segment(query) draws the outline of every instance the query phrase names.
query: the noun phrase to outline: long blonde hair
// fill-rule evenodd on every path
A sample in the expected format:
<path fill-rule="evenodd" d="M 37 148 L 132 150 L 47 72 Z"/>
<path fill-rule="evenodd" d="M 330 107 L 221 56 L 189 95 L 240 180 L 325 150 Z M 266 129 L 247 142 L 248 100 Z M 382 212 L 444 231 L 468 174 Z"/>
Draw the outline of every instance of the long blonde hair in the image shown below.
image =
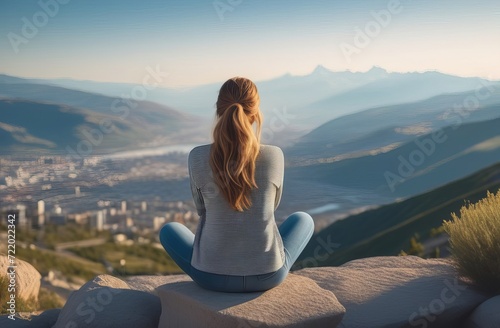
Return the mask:
<path fill-rule="evenodd" d="M 236 77 L 226 81 L 221 87 L 216 105 L 216 111 L 217 121 L 213 131 L 213 137 L 214 141 L 210 153 L 210 163 L 214 177 L 214 181 L 224 197 L 235 210 L 242 211 L 249 208 L 252 204 L 250 193 L 253 188 L 257 188 L 255 180 L 255 163 L 260 150 L 260 139 L 262 116 L 259 107 L 260 100 L 256 85 L 248 79 L 240 77 Z M 253 123 L 256 123 L 256 130 L 253 129 Z"/>

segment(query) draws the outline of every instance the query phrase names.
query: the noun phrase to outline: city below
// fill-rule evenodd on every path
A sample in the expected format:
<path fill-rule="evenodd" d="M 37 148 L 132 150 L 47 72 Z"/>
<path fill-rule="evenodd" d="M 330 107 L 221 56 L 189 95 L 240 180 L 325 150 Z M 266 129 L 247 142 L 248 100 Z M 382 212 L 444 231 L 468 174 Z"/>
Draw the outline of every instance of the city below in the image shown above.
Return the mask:
<path fill-rule="evenodd" d="M 187 183 L 186 153 L 172 153 L 161 156 L 142 158 L 121 158 L 109 159 L 102 157 L 89 157 L 79 161 L 74 161 L 62 156 L 42 156 L 35 159 L 12 159 L 0 158 L 0 196 L 2 213 L 17 213 L 18 225 L 37 229 L 47 224 L 61 225 L 70 222 L 85 224 L 99 231 L 106 230 L 120 231 L 134 229 L 147 229 L 158 230 L 165 222 L 172 221 L 182 222 L 191 228 L 195 228 L 198 216 L 193 212 L 194 207 Z"/>

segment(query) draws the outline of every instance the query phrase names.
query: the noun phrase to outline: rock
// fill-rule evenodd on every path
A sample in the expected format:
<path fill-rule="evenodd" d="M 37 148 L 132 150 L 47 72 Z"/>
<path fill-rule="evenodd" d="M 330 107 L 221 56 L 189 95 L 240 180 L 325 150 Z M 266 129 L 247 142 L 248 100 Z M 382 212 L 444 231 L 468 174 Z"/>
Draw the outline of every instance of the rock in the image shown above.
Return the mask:
<path fill-rule="evenodd" d="M 82 286 L 79 290 L 72 293 L 60 313 L 58 319 L 53 328 L 99 327 L 114 328 L 134 328 L 138 327 L 145 328 L 154 328 L 158 327 L 158 321 L 160 316 L 161 308 L 160 302 L 158 297 L 149 293 L 130 289 L 127 283 L 117 278 L 107 275 L 100 275 Z"/>
<path fill-rule="evenodd" d="M 131 277 L 126 280 L 131 289 L 138 290 L 151 293 L 156 294 L 155 289 L 160 286 L 170 283 L 185 281 L 191 281 L 191 278 L 185 274 L 178 274 L 176 275 L 169 275 L 161 276 L 153 275 L 141 276 L 137 276 Z"/>
<path fill-rule="evenodd" d="M 500 328 L 500 295 L 494 297 L 489 299 L 478 306 L 472 313 L 468 318 L 464 327 L 465 328 Z"/>
<path fill-rule="evenodd" d="M 343 317 L 345 310 L 332 293 L 320 288 L 310 279 L 290 274 L 281 285 L 265 292 L 247 293 L 223 293 L 206 290 L 191 281 L 184 281 L 163 285 L 156 289 L 162 302 L 162 312 L 159 327 L 164 328 L 170 327 L 181 328 L 195 327 L 199 328 L 210 327 L 222 328 L 267 327 L 336 327 Z"/>
<path fill-rule="evenodd" d="M 9 319 L 8 316 L 0 316 L 0 327 L 19 328 L 51 328 L 56 322 L 61 309 L 53 309 L 45 311 L 39 315 L 34 315 L 27 319 L 23 319 L 16 316 L 14 320 Z"/>
<path fill-rule="evenodd" d="M 464 280 L 457 279 L 457 274 L 451 262 L 447 260 L 432 259 L 428 260 L 413 256 L 400 257 L 375 257 L 351 261 L 339 267 L 306 268 L 293 273 L 311 278 L 320 286 L 334 293 L 340 302 L 346 309 L 346 313 L 339 327 L 358 328 L 367 327 L 371 328 L 380 327 L 458 327 L 466 316 L 478 305 L 486 300 L 487 296 L 482 293 Z"/>
<path fill-rule="evenodd" d="M 369 327 L 452 327 L 479 328 L 500 327 L 500 295 L 490 299 L 464 279 L 458 279 L 452 262 L 440 259 L 425 260 L 417 257 L 380 257 L 355 260 L 338 267 L 308 268 L 290 274 L 280 286 L 262 293 L 219 293 L 202 289 L 186 275 L 154 276 L 141 276 L 128 278 L 127 282 L 108 275 L 99 275 L 71 294 L 63 309 L 46 311 L 38 316 L 32 316 L 31 321 L 18 318 L 14 321 L 0 315 L 0 327 L 26 328 L 37 327 L 67 328 L 74 327 L 144 327 L 232 327 L 236 328 L 257 327 L 342 327 L 354 328 Z M 17 274 L 24 275 L 30 265 L 24 262 Z"/>
<path fill-rule="evenodd" d="M 30 264 L 22 260 L 16 258 L 15 260 L 16 282 L 15 280 L 16 287 L 17 297 L 26 300 L 38 300 L 38 295 L 40 290 L 41 280 L 41 276 L 39 272 Z M 7 276 L 8 268 L 10 264 L 8 262 L 8 257 L 4 255 L 0 255 L 0 275 Z"/>
<path fill-rule="evenodd" d="M 80 289 L 81 290 L 89 290 L 100 287 L 108 287 L 120 289 L 130 289 L 129 285 L 124 281 L 116 277 L 104 274 L 103 275 L 99 275 L 95 277 L 90 281 L 83 285 Z"/>

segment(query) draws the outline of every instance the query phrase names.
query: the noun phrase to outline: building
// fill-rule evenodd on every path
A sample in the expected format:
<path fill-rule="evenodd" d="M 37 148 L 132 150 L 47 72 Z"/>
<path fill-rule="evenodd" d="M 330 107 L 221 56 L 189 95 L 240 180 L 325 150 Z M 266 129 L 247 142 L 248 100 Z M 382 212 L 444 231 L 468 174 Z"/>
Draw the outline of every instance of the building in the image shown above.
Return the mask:
<path fill-rule="evenodd" d="M 153 230 L 158 231 L 164 225 L 166 221 L 165 217 L 161 217 L 157 216 L 153 218 Z"/>
<path fill-rule="evenodd" d="M 43 200 L 39 200 L 37 203 L 37 216 L 34 217 L 32 225 L 35 227 L 42 227 L 45 223 L 45 203 Z"/>
<path fill-rule="evenodd" d="M 55 204 L 57 205 L 54 205 L 54 210 L 53 210 L 56 215 L 61 215 L 62 213 L 62 209 L 59 205 Z"/>
<path fill-rule="evenodd" d="M 43 200 L 39 200 L 37 204 L 38 206 L 38 215 L 42 215 L 45 214 L 45 202 Z"/>
<path fill-rule="evenodd" d="M 19 215 L 18 220 L 19 218 L 19 224 L 22 226 L 27 226 L 28 224 L 26 213 L 27 206 L 23 204 L 18 204 L 16 207 L 18 211 Z"/>
<path fill-rule="evenodd" d="M 101 231 L 104 229 L 105 219 L 105 215 L 106 215 L 105 211 L 101 210 L 99 210 L 91 217 L 90 221 L 90 225 L 91 229 L 96 229 L 97 231 Z"/>

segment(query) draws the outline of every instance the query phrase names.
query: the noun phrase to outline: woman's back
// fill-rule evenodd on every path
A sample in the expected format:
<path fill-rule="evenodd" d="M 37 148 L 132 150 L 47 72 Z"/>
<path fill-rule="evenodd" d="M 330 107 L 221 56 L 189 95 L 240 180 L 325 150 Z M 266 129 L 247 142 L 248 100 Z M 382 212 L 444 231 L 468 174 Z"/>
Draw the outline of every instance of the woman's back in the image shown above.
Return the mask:
<path fill-rule="evenodd" d="M 220 195 L 220 191 L 214 181 L 214 175 L 209 163 L 210 149 L 212 145 L 205 145 L 194 148 L 189 155 L 189 170 L 193 195 L 200 217 L 200 223 L 196 232 L 191 263 L 198 270 L 213 273 L 231 275 L 254 275 L 268 273 L 279 269 L 284 263 L 284 254 L 282 241 L 275 222 L 274 212 L 281 198 L 284 167 L 284 160 L 282 150 L 275 146 L 261 145 L 255 168 L 255 181 L 258 187 L 251 191 L 252 206 L 244 211 L 238 211 L 232 208 L 225 198 Z"/>
<path fill-rule="evenodd" d="M 284 154 L 279 147 L 260 144 L 262 117 L 259 106 L 260 100 L 256 85 L 246 78 L 236 77 L 226 81 L 221 87 L 216 105 L 216 123 L 213 130 L 213 144 L 196 147 L 190 152 L 188 161 L 191 190 L 200 220 L 195 234 L 178 222 L 170 222 L 164 225 L 160 232 L 160 241 L 173 260 L 199 285 L 207 289 L 226 292 L 251 292 L 267 290 L 281 284 L 314 232 L 314 221 L 306 212 L 296 212 L 288 216 L 280 226 L 276 225 L 274 214 L 282 195 L 284 169 Z"/>

